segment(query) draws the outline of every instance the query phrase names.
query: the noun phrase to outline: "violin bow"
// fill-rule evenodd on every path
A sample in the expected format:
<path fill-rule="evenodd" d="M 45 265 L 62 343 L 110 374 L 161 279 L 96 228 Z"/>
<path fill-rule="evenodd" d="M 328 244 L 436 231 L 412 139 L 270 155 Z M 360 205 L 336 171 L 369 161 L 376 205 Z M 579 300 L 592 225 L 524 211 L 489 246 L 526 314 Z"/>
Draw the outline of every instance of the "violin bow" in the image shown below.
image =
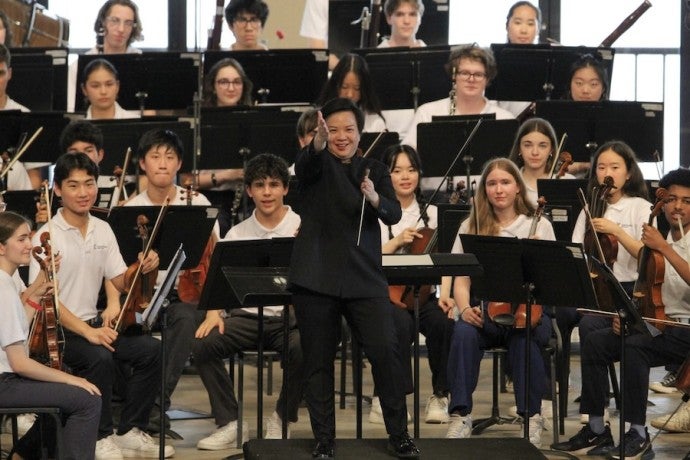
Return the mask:
<path fill-rule="evenodd" d="M 57 272 L 55 259 L 59 253 L 52 252 L 50 259 L 51 265 L 50 270 L 52 273 L 52 279 L 47 280 L 53 282 L 53 293 L 56 316 L 56 319 L 59 323 L 59 312 L 60 308 L 59 304 L 57 282 Z M 51 212 L 52 208 L 52 197 L 47 186 L 44 189 L 44 198 L 46 202 L 48 211 L 47 213 L 48 217 L 48 221 L 47 221 L 49 232 L 52 240 L 53 232 Z M 53 246 L 51 241 L 51 248 Z"/>
<path fill-rule="evenodd" d="M 604 256 L 600 241 L 599 241 L 597 232 L 593 225 L 593 219 L 589 209 L 589 206 L 583 192 L 580 187 L 578 190 L 578 197 L 580 200 L 588 222 L 593 233 L 594 239 L 597 249 L 597 251 L 600 257 L 600 260 L 603 264 L 606 261 Z"/>
<path fill-rule="evenodd" d="M 42 131 L 43 127 L 41 126 L 36 130 L 32 136 L 20 149 L 10 161 L 7 166 L 3 168 L 2 172 L 0 172 L 0 179 L 4 178 L 12 167 L 19 159 Z"/>
<path fill-rule="evenodd" d="M 560 141 L 556 151 L 554 152 L 554 156 L 550 171 L 549 170 L 548 178 L 553 178 L 554 172 L 555 172 L 555 168 L 559 160 L 561 151 L 562 151 L 563 146 L 568 137 L 568 133 L 563 133 L 563 134 Z"/>
<path fill-rule="evenodd" d="M 131 155 L 131 147 L 128 147 L 125 155 L 124 162 L 122 168 L 122 173 L 118 180 L 118 182 L 113 193 L 113 194 L 108 212 L 108 216 L 112 209 L 116 206 L 119 200 L 120 195 L 124 189 L 124 185 L 126 176 L 127 167 L 129 163 Z"/>

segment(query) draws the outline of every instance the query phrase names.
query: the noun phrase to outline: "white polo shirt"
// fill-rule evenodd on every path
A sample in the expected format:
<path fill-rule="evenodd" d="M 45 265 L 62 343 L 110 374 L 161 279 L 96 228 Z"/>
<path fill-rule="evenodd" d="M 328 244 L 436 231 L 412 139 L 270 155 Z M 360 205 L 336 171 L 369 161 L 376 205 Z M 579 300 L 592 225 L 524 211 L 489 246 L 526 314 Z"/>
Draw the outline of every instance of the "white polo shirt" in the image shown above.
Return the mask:
<path fill-rule="evenodd" d="M 532 218 L 521 213 L 516 220 L 506 227 L 501 227 L 499 234 L 496 236 L 504 237 L 523 238 L 527 238 L 532 224 Z M 538 239 L 551 241 L 555 241 L 555 236 L 551 222 L 545 218 L 541 218 L 537 225 L 535 235 Z M 456 236 L 451 253 L 463 253 L 463 248 L 459 236 Z M 469 233 L 469 218 L 461 223 L 459 230 L 459 234 L 464 234 Z"/>
<path fill-rule="evenodd" d="M 85 238 L 80 230 L 66 222 L 61 208 L 52 220 L 51 242 L 53 254 L 59 253 L 62 258 L 57 276 L 59 288 L 59 300 L 76 316 L 85 321 L 96 318 L 98 294 L 104 278 L 110 280 L 124 273 L 127 267 L 123 259 L 115 236 L 110 226 L 102 220 L 90 215 Z M 34 246 L 40 245 L 40 235 L 49 230 L 48 224 L 44 224 L 35 234 L 32 240 Z M 32 257 L 29 280 L 34 280 L 39 273 L 40 267 Z"/>
<path fill-rule="evenodd" d="M 391 232 L 394 237 L 402 233 L 405 229 L 414 227 L 418 229 L 425 226 L 424 220 L 419 219 L 421 211 L 418 201 L 414 200 L 408 207 L 402 209 L 402 216 L 400 220 L 397 224 L 391 226 Z M 437 221 L 437 215 L 438 211 L 436 205 L 431 205 L 427 207 L 428 222 L 426 226 L 432 229 L 436 229 L 438 224 Z M 390 238 L 388 225 L 379 220 L 381 231 L 381 239 L 382 245 L 388 242 Z"/>
<path fill-rule="evenodd" d="M 10 365 L 4 347 L 23 341 L 26 348 L 26 340 L 28 336 L 29 326 L 25 312 L 20 299 L 15 280 L 5 270 L 0 270 L 0 295 L 3 300 L 3 317 L 0 323 L 0 373 L 8 373 L 13 371 Z"/>
<path fill-rule="evenodd" d="M 672 318 L 690 318 L 690 287 L 681 277 L 668 260 L 664 257 L 665 263 L 664 281 L 662 285 L 662 299 L 665 309 L 666 314 Z M 690 233 L 686 234 L 684 237 L 674 242 L 670 231 L 666 239 L 673 249 L 684 259 L 690 262 Z"/>

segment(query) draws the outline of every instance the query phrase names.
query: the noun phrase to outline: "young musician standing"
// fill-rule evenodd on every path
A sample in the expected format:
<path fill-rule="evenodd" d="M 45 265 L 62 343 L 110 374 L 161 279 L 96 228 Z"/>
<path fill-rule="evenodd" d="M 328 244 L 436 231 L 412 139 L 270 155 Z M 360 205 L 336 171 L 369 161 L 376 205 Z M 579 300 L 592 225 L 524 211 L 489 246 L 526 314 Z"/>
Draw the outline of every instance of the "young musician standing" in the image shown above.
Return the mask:
<path fill-rule="evenodd" d="M 664 214 L 672 229 L 665 239 L 655 227 L 644 224 L 641 231 L 641 244 L 660 253 L 664 259 L 664 279 L 661 292 L 665 315 L 671 320 L 687 324 L 690 320 L 690 235 L 690 170 L 682 168 L 667 173 L 659 182 L 659 186 L 668 190 L 667 200 L 663 207 Z M 625 373 L 620 377 L 627 383 L 622 396 L 625 409 L 625 421 L 631 424 L 625 436 L 625 458 L 653 458 L 654 454 L 645 424 L 646 418 L 647 391 L 650 367 L 670 364 L 681 365 L 690 350 L 690 329 L 668 325 L 661 334 L 653 337 L 633 332 L 627 335 L 625 342 Z M 604 423 L 603 412 L 608 396 L 608 365 L 620 359 L 620 321 L 616 316 L 611 327 L 594 331 L 589 334 L 582 351 L 582 380 L 583 384 L 580 412 L 590 415 L 588 423 L 574 436 L 567 441 L 554 445 L 554 449 L 591 455 L 601 455 L 609 451 L 610 458 L 619 459 L 619 448 L 614 448 L 610 427 Z"/>
<path fill-rule="evenodd" d="M 387 23 L 391 28 L 391 34 L 390 38 L 382 40 L 377 48 L 404 47 L 425 47 L 426 43 L 422 40 L 415 37 L 421 23 L 421 19 L 424 12 L 424 5 L 422 0 L 386 0 L 384 7 L 384 11 Z"/>
<path fill-rule="evenodd" d="M 31 290 L 24 292 L 21 299 L 14 277 L 18 266 L 28 264 L 31 258 L 30 224 L 22 216 L 9 212 L 2 212 L 0 216 L 0 295 L 4 301 L 3 316 L 0 326 L 0 407 L 23 406 L 59 406 L 65 420 L 63 430 L 63 449 L 60 453 L 61 458 L 71 459 L 84 458 L 93 459 L 96 441 L 97 427 L 101 405 L 99 388 L 87 380 L 41 364 L 28 357 L 27 342 L 30 321 L 37 309 L 41 308 L 40 300 L 53 286 L 41 278 Z M 40 424 L 36 423 L 22 439 L 12 448 L 17 457 L 10 454 L 9 458 L 33 458 L 40 443 Z M 53 434 L 52 426 L 45 431 Z"/>
<path fill-rule="evenodd" d="M 55 194 L 62 199 L 63 206 L 52 220 L 37 231 L 33 240 L 34 245 L 39 245 L 42 232 L 50 231 L 53 252 L 62 254 L 62 258 L 57 276 L 60 293 L 60 319 L 65 332 L 64 362 L 75 374 L 86 378 L 97 386 L 102 395 L 102 406 L 96 446 L 96 459 L 110 459 L 125 456 L 158 457 L 158 445 L 144 432 L 158 387 L 160 342 L 147 335 L 121 335 L 112 328 L 121 312 L 111 304 L 98 316 L 96 305 L 99 289 L 104 278 L 109 279 L 118 290 L 125 292 L 124 275 L 127 267 L 122 258 L 115 236 L 107 223 L 90 215 L 89 211 L 96 199 L 98 170 L 96 164 L 83 153 L 61 155 L 56 163 L 54 174 Z M 111 399 L 116 360 L 126 362 L 133 369 L 123 404 L 117 434 L 113 434 Z M 152 251 L 143 262 L 142 269 L 145 274 L 158 267 L 158 255 Z M 30 267 L 30 279 L 35 279 L 39 274 L 40 266 L 32 259 Z M 165 446 L 166 458 L 174 454 L 173 446 Z"/>
<path fill-rule="evenodd" d="M 318 131 L 312 143 L 298 154 L 295 167 L 303 198 L 302 224 L 295 241 L 289 277 L 301 338 L 307 382 L 305 390 L 314 435 L 318 442 L 312 454 L 313 458 L 333 458 L 335 445 L 334 380 L 334 360 L 343 314 L 353 330 L 353 337 L 360 342 L 371 363 L 375 385 L 378 389 L 389 439 L 388 451 L 402 458 L 418 458 L 419 452 L 406 429 L 406 409 L 404 389 L 398 384 L 403 378 L 399 351 L 396 345 L 386 281 L 381 265 L 381 243 L 378 219 L 391 226 L 400 220 L 401 212 L 386 167 L 377 161 L 355 156 L 364 122 L 363 112 L 349 99 L 339 98 L 327 102 L 322 108 L 318 123 Z"/>
<path fill-rule="evenodd" d="M 507 42 L 513 44 L 533 44 L 539 33 L 541 20 L 541 13 L 538 7 L 528 1 L 521 0 L 513 4 L 510 8 L 506 20 Z"/>
<path fill-rule="evenodd" d="M 208 394 L 216 424 L 219 428 L 214 433 L 198 442 L 197 447 L 201 449 L 214 450 L 231 448 L 236 441 L 238 412 L 238 404 L 233 390 L 234 386 L 222 361 L 242 350 L 255 349 L 258 339 L 258 308 L 243 308 L 232 311 L 227 317 L 224 310 L 207 310 L 205 321 L 198 328 L 193 346 L 194 362 Z M 233 226 L 223 240 L 228 241 L 282 237 L 294 237 L 300 226 L 300 217 L 288 206 L 282 203 L 288 192 L 289 176 L 287 165 L 281 158 L 270 154 L 261 154 L 248 161 L 245 174 L 246 191 L 256 206 L 251 216 L 239 224 Z M 285 416 L 284 405 L 287 401 L 287 419 L 291 422 L 297 422 L 299 405 L 303 392 L 304 378 L 299 333 L 296 322 L 291 314 L 288 353 L 289 390 L 283 385 L 275 410 L 267 422 L 265 439 L 282 439 L 282 421 Z M 283 306 L 264 307 L 264 340 L 266 348 L 283 352 Z M 247 440 L 247 430 L 243 426 L 243 439 Z"/>
<path fill-rule="evenodd" d="M 424 237 L 418 230 L 424 227 L 435 230 L 438 224 L 437 207 L 433 205 L 426 207 L 420 198 L 421 161 L 416 151 L 407 145 L 396 145 L 386 150 L 384 157 L 390 170 L 392 183 L 396 196 L 402 207 L 402 218 L 396 225 L 388 225 L 381 222 L 382 254 L 403 253 L 414 241 Z M 425 412 L 425 423 L 447 423 L 449 419 L 448 409 L 449 399 L 449 391 L 447 375 L 448 354 L 453 327 L 453 322 L 444 310 L 445 304 L 440 304 L 432 294 L 427 302 L 421 304 L 419 309 L 420 331 L 425 336 L 429 362 L 432 373 L 433 394 L 428 399 Z M 395 308 L 396 319 L 403 315 L 400 322 L 396 321 L 397 334 L 405 336 L 405 340 L 400 340 L 401 353 L 404 361 L 410 362 L 408 350 L 413 338 L 407 331 L 415 332 L 412 318 L 411 311 Z M 376 406 L 372 401 L 372 413 Z"/>
<path fill-rule="evenodd" d="M 542 350 L 550 338 L 552 330 L 550 319 L 543 313 L 540 323 L 532 330 L 530 348 L 530 388 L 525 388 L 526 369 L 525 360 L 526 335 L 524 329 L 502 327 L 493 322 L 484 307 L 473 305 L 470 293 L 470 277 L 454 277 L 453 296 L 458 309 L 459 317 L 453 333 L 448 361 L 448 375 L 451 392 L 450 401 L 450 424 L 446 438 L 468 438 L 472 431 L 473 393 L 477 386 L 481 359 L 484 349 L 499 345 L 508 346 L 508 358 L 513 377 L 517 410 L 524 420 L 529 420 L 530 442 L 540 448 L 544 421 L 541 415 L 541 398 L 544 393 L 547 379 Z M 459 233 L 524 238 L 529 237 L 534 209 L 525 197 L 525 186 L 516 165 L 508 159 L 500 158 L 490 161 L 484 168 L 469 218 L 461 224 Z M 555 240 L 553 229 L 548 219 L 539 219 L 534 238 L 546 240 Z M 452 253 L 463 252 L 460 239 L 456 238 Z M 444 279 L 441 298 L 446 298 L 443 293 L 448 292 L 449 283 Z M 524 407 L 524 392 L 528 391 L 528 407 Z"/>
<path fill-rule="evenodd" d="M 268 48 L 262 39 L 262 33 L 269 14 L 269 9 L 267 4 L 261 0 L 231 0 L 228 4 L 225 10 L 225 16 L 227 23 L 235 38 L 235 42 L 231 46 L 231 51 L 256 50 L 267 50 Z"/>

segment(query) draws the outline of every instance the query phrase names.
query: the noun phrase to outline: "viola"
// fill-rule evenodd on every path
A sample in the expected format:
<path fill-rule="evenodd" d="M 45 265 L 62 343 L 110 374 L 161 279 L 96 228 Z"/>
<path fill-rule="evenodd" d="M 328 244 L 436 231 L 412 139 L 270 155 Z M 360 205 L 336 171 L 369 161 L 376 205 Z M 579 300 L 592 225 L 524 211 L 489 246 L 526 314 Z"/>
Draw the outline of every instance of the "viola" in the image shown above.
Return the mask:
<path fill-rule="evenodd" d="M 408 254 L 427 254 L 434 250 L 436 246 L 438 236 L 437 229 L 432 229 L 428 227 L 424 227 L 416 230 L 423 236 L 420 238 L 416 238 L 403 250 Z M 415 301 L 414 286 L 396 285 L 391 285 L 389 288 L 389 297 L 392 303 L 398 307 L 404 309 L 414 309 Z M 420 305 L 426 303 L 429 299 L 431 295 L 431 285 L 423 285 L 419 287 L 418 296 Z"/>
<path fill-rule="evenodd" d="M 115 326 L 116 331 L 121 332 L 133 325 L 137 323 L 136 314 L 141 313 L 147 308 L 151 301 L 158 273 L 156 269 L 144 275 L 141 262 L 137 260 L 129 266 L 124 275 L 124 283 L 128 288 L 127 296 L 123 304 Z M 152 247 L 152 244 L 160 228 L 161 222 L 169 204 L 169 198 L 167 198 L 160 211 L 153 228 L 150 234 L 147 226 L 149 222 L 148 218 L 142 214 L 137 217 L 137 231 L 142 241 L 143 253 L 143 260 L 147 257 Z"/>
<path fill-rule="evenodd" d="M 499 325 L 510 326 L 520 329 L 525 329 L 527 321 L 527 308 L 526 304 L 517 304 L 505 302 L 488 302 L 487 311 L 490 319 Z M 534 214 L 528 237 L 531 238 L 536 234 L 537 225 L 543 214 L 546 202 L 545 198 L 542 195 L 538 200 L 538 207 Z M 543 307 L 538 304 L 532 304 L 530 312 L 530 323 L 532 329 L 540 323 L 543 311 Z"/>
<path fill-rule="evenodd" d="M 209 239 L 202 255 L 198 266 L 183 271 L 180 275 L 177 289 L 179 298 L 184 302 L 191 303 L 198 303 L 207 276 L 211 258 L 215 243 L 212 235 Z M 186 204 L 191 206 L 193 197 L 199 193 L 194 190 L 191 181 L 186 184 L 185 196 L 182 199 L 186 200 Z"/>
<path fill-rule="evenodd" d="M 645 245 L 642 247 L 638 256 L 638 277 L 635 283 L 633 291 L 633 299 L 641 315 L 658 319 L 668 319 L 665 313 L 661 292 L 662 285 L 664 280 L 665 266 L 664 256 L 657 251 L 651 249 Z M 666 201 L 668 193 L 666 189 L 662 188 L 658 188 L 656 192 L 655 202 L 652 206 L 652 211 L 648 220 L 648 225 L 651 226 L 655 217 L 659 215 Z M 665 326 L 663 323 L 657 325 L 658 329 L 663 330 Z"/>
<path fill-rule="evenodd" d="M 58 319 L 58 313 L 54 299 L 54 293 L 49 293 L 42 296 L 40 303 L 42 310 L 36 312 L 29 335 L 29 353 L 32 358 L 58 370 L 62 369 L 62 351 L 64 344 L 64 335 Z M 48 281 L 54 281 L 54 272 L 46 260 L 53 257 L 50 242 L 50 232 L 43 232 L 40 236 L 41 245 L 32 248 L 32 255 L 39 264 Z M 44 253 L 45 259 L 39 256 Z"/>

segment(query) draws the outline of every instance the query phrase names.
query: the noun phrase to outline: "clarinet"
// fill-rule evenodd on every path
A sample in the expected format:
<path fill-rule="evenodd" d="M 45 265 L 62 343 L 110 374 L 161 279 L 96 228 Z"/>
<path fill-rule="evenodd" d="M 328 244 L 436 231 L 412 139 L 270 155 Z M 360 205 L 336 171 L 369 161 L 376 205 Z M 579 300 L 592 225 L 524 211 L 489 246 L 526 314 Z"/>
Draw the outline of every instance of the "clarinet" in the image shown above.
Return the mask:
<path fill-rule="evenodd" d="M 97 53 L 100 54 L 104 54 L 104 37 L 105 33 L 102 24 L 101 24 L 96 35 L 96 43 Z"/>

